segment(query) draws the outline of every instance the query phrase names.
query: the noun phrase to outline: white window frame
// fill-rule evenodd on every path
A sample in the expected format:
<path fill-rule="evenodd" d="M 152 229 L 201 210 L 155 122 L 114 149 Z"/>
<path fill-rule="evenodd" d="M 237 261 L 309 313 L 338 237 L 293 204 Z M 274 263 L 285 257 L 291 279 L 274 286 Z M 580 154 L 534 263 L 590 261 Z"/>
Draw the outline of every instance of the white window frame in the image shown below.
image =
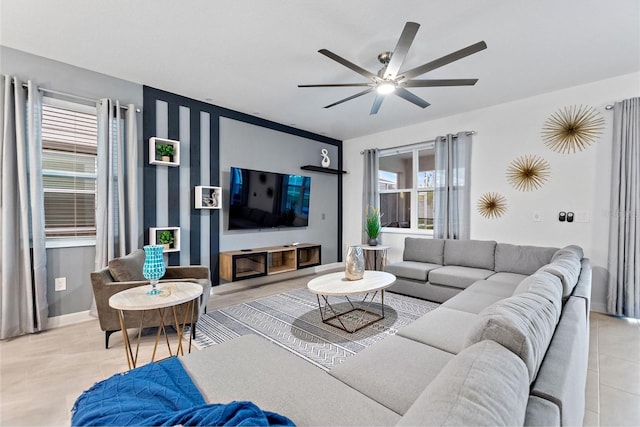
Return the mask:
<path fill-rule="evenodd" d="M 45 246 L 47 249 L 52 248 L 78 247 L 95 246 L 96 244 L 96 235 L 91 236 L 46 236 L 45 241 Z M 92 106 L 64 100 L 52 97 L 44 96 L 42 102 L 44 104 L 52 106 L 76 111 L 91 114 L 97 115 L 97 111 L 96 106 Z M 60 171 L 52 171 L 48 176 L 57 175 L 61 175 Z M 43 169 L 43 176 L 48 174 L 46 174 Z M 97 170 L 95 176 L 97 180 Z M 97 195 L 97 187 L 96 189 L 96 197 Z"/>
<path fill-rule="evenodd" d="M 435 141 L 429 141 L 408 146 L 393 148 L 381 149 L 379 153 L 379 158 L 400 154 L 412 153 L 412 188 L 400 188 L 392 190 L 379 190 L 379 194 L 399 193 L 406 192 L 410 193 L 411 201 L 410 209 L 411 213 L 410 222 L 411 228 L 382 227 L 381 232 L 385 233 L 400 234 L 419 234 L 427 236 L 433 236 L 433 230 L 421 229 L 417 227 L 418 223 L 418 193 L 423 189 L 418 187 L 419 167 L 419 151 L 431 149 L 432 151 L 435 146 Z M 379 175 L 376 179 L 376 185 L 379 185 Z"/>

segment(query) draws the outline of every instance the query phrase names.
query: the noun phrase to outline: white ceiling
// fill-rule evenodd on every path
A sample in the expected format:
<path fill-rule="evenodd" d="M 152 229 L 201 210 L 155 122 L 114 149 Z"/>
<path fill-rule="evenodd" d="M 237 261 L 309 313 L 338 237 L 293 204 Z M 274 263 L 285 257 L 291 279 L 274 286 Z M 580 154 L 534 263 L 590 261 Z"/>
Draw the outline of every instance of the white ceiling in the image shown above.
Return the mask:
<path fill-rule="evenodd" d="M 348 139 L 607 78 L 640 71 L 640 4 L 639 0 L 406 0 L 393 2 L 377 0 L 106 0 L 0 0 L 0 41 L 2 45 L 154 87 L 335 138 Z M 484 39 L 488 49 L 424 75 L 419 78 L 480 78 L 476 86 L 410 89 L 433 105 L 424 110 L 398 97 L 388 96 L 377 115 L 368 115 L 375 95 L 369 94 L 326 110 L 323 106 L 359 92 L 361 88 L 297 88 L 298 84 L 366 82 L 365 78 L 316 52 L 323 47 L 375 73 L 380 67 L 376 56 L 381 52 L 393 49 L 406 21 L 422 24 L 402 70 L 412 68 Z"/>

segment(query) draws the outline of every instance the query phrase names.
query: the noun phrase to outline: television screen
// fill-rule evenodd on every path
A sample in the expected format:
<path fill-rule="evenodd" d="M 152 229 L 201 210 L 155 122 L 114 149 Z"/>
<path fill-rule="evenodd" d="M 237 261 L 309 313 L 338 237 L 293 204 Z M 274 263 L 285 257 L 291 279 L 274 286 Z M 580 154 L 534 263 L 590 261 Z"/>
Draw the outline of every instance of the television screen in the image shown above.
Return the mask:
<path fill-rule="evenodd" d="M 261 171 L 235 167 L 231 167 L 229 195 L 230 195 L 229 230 L 289 227 L 308 227 L 309 205 L 311 178 L 304 176 Z"/>

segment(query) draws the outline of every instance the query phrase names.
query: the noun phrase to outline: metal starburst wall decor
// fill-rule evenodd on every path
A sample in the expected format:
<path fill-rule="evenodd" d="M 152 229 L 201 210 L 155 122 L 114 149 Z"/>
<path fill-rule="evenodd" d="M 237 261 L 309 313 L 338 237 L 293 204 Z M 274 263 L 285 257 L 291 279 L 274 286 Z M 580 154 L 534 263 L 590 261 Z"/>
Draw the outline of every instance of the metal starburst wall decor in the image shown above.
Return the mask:
<path fill-rule="evenodd" d="M 593 108 L 588 106 L 571 106 L 558 111 L 550 116 L 543 126 L 542 137 L 544 142 L 547 147 L 559 153 L 574 153 L 578 150 L 581 151 L 589 146 L 592 142 L 596 141 L 601 134 L 604 126 L 604 119 L 600 113 Z"/>
<path fill-rule="evenodd" d="M 477 203 L 477 207 L 478 211 L 483 217 L 492 219 L 501 217 L 505 213 L 507 209 L 506 198 L 500 194 L 492 192 L 488 192 L 483 194 L 480 198 Z"/>
<path fill-rule="evenodd" d="M 516 159 L 508 166 L 506 174 L 508 182 L 516 189 L 522 191 L 530 191 L 540 188 L 546 182 L 550 175 L 550 166 L 548 162 L 539 156 L 533 155 L 526 155 Z"/>

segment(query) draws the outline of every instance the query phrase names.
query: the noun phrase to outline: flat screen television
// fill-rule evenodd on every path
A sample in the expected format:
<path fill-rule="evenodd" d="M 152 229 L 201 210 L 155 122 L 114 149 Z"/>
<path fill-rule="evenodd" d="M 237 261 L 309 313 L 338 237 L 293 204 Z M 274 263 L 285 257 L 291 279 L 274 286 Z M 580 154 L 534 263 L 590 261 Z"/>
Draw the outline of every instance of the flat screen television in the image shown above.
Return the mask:
<path fill-rule="evenodd" d="M 311 178 L 299 175 L 277 173 L 236 167 L 231 167 L 229 194 L 230 201 L 229 218 L 229 230 L 256 229 L 288 227 L 308 227 L 310 190 L 311 186 Z"/>

